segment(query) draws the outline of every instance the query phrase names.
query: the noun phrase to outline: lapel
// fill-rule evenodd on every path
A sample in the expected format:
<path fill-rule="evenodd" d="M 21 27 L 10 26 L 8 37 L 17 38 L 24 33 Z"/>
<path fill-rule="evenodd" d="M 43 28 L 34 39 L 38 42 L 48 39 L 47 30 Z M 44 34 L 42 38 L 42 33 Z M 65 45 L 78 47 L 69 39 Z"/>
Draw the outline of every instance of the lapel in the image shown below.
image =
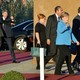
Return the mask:
<path fill-rule="evenodd" d="M 54 23 L 58 24 L 56 23 L 58 23 L 57 18 L 55 14 L 52 15 L 52 16 Z"/>

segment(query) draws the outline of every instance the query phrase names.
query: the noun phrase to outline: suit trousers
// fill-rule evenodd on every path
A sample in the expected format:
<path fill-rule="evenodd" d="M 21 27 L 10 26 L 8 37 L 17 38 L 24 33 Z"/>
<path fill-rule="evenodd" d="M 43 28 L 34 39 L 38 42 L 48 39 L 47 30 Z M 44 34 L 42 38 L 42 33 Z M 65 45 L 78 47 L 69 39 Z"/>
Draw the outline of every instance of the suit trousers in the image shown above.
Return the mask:
<path fill-rule="evenodd" d="M 62 64 L 63 64 L 66 59 L 66 63 L 68 68 L 69 74 L 73 74 L 74 73 L 71 66 L 71 54 L 69 50 L 68 46 L 64 45 L 58 45 L 57 47 L 60 51 L 56 65 L 55 70 L 55 74 L 60 75 L 61 73 Z"/>
<path fill-rule="evenodd" d="M 50 48 L 50 46 L 47 46 L 46 56 L 44 60 L 44 65 L 46 65 L 49 62 L 50 59 L 53 59 L 55 61 L 56 64 L 57 58 L 59 53 L 59 50 L 57 49 L 57 47 L 55 48 L 55 54 L 53 54 L 54 52 L 52 54 L 49 48 Z M 54 50 L 54 47 L 53 50 Z M 56 45 L 55 45 L 56 46 Z"/>
<path fill-rule="evenodd" d="M 8 45 L 10 52 L 11 56 L 13 61 L 16 61 L 16 58 L 14 52 L 12 45 L 12 41 L 11 38 L 4 38 Z"/>
<path fill-rule="evenodd" d="M 73 62 L 74 65 L 76 62 L 80 64 L 80 45 L 78 46 L 77 47 L 77 54 Z"/>

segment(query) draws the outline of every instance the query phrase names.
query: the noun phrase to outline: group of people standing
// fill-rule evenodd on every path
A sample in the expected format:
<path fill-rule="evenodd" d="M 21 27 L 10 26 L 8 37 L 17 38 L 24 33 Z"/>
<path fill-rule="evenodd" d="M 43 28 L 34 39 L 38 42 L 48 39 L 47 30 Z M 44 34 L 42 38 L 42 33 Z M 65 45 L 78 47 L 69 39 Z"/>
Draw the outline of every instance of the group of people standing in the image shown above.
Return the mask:
<path fill-rule="evenodd" d="M 60 75 L 62 74 L 61 67 L 62 69 L 62 64 L 63 64 L 65 60 L 68 68 L 69 74 L 74 74 L 74 72 L 71 66 L 71 53 L 69 47 L 71 45 L 71 41 L 72 42 L 76 43 L 77 47 L 77 53 L 76 57 L 73 62 L 72 64 L 73 68 L 75 64 L 76 66 L 76 61 L 79 65 L 80 61 L 79 63 L 80 59 L 79 61 L 80 53 L 80 36 L 79 38 L 80 30 L 80 6 L 78 9 L 78 13 L 77 17 L 74 18 L 73 22 L 73 26 L 71 29 L 69 22 L 69 13 L 68 13 L 64 11 L 63 10 L 61 6 L 56 6 L 54 11 L 56 12 L 54 14 L 49 16 L 47 20 L 47 23 L 46 20 L 46 16 L 45 15 L 40 13 L 40 14 L 37 15 L 38 19 L 38 22 L 35 27 L 35 39 L 36 37 L 35 42 L 37 47 L 42 47 L 47 49 L 46 56 L 45 58 L 44 56 L 44 67 L 45 67 L 49 60 L 52 58 L 55 60 L 55 64 L 56 64 L 55 69 L 55 73 L 56 75 Z M 39 58 L 39 57 L 36 58 L 37 62 L 37 66 L 36 69 L 40 69 Z M 79 70 L 79 66 L 77 67 L 75 66 L 76 69 Z M 45 21 L 46 23 L 46 26 L 45 25 Z"/>

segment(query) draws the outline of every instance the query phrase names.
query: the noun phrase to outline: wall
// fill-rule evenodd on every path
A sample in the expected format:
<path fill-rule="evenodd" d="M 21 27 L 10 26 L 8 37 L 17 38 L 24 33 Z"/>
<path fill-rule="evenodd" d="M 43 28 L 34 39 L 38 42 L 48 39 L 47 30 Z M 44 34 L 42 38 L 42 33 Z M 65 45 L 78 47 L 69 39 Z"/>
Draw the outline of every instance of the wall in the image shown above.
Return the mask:
<path fill-rule="evenodd" d="M 54 11 L 55 6 L 59 6 L 57 5 L 62 6 L 63 10 L 68 12 L 70 15 L 70 23 L 72 26 L 72 22 L 73 18 L 77 15 L 77 10 L 80 5 L 80 0 L 34 0 L 34 26 L 38 20 L 37 19 L 37 14 L 42 13 L 46 15 L 46 17 L 47 17 L 55 12 Z M 73 56 L 72 61 L 73 59 L 73 58 L 76 56 Z"/>
<path fill-rule="evenodd" d="M 54 9 L 56 5 L 57 7 L 58 5 L 62 6 L 63 10 L 68 12 L 70 15 L 70 23 L 72 26 L 72 22 L 73 18 L 77 15 L 77 10 L 80 5 L 80 0 L 34 0 L 34 26 L 36 24 L 37 20 L 37 15 L 38 13 L 42 13 L 46 15 L 47 18 L 49 15 L 54 13 Z"/>

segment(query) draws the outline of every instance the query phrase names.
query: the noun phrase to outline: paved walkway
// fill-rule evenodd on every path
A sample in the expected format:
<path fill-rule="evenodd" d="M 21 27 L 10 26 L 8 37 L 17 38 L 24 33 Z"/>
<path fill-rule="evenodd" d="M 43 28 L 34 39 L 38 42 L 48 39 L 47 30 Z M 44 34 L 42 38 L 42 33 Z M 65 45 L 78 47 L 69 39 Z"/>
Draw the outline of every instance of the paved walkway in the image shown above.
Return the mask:
<path fill-rule="evenodd" d="M 0 73 L 5 73 L 11 71 L 11 70 L 16 71 L 23 73 L 35 73 L 39 74 L 41 72 L 38 70 L 36 70 L 36 65 L 37 64 L 33 63 L 33 59 L 31 59 L 29 60 L 23 61 L 19 63 L 9 63 L 11 64 L 0 65 Z M 55 66 L 55 64 L 52 64 L 48 63 L 45 70 L 45 74 L 54 74 Z M 64 64 L 62 68 L 62 70 L 65 70 L 66 72 L 66 74 L 68 74 L 67 71 L 68 73 L 66 66 L 66 64 Z M 75 70 L 75 72 L 76 72 L 76 71 Z"/>
<path fill-rule="evenodd" d="M 14 63 L 3 65 L 0 66 L 0 73 L 5 73 L 12 70 L 15 71 L 17 71 L 23 73 L 38 73 L 39 75 L 40 71 L 35 69 L 36 68 L 36 64 L 33 63 L 33 59 L 30 60 L 25 61 L 18 63 Z M 45 73 L 46 74 L 54 74 L 55 66 L 55 64 L 49 64 L 46 66 Z M 68 75 L 66 65 L 63 65 L 62 71 L 63 70 L 65 70 Z"/>

